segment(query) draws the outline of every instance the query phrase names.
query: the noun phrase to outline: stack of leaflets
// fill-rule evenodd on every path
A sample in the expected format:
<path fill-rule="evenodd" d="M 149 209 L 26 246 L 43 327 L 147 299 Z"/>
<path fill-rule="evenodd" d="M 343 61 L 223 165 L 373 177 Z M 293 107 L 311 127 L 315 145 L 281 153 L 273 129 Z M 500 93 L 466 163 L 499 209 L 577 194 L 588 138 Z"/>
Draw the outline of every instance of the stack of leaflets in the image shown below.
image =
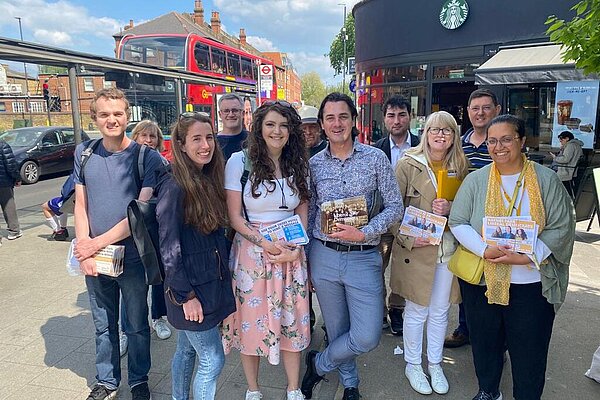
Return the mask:
<path fill-rule="evenodd" d="M 113 277 L 119 276 L 123 271 L 123 262 L 125 251 L 125 246 L 119 245 L 109 245 L 95 254 L 97 273 Z M 67 259 L 67 272 L 71 275 L 81 275 L 80 265 L 79 262 L 74 255 L 74 247 L 76 243 L 76 239 L 73 239 L 70 246 Z"/>
<path fill-rule="evenodd" d="M 409 206 L 406 210 L 399 230 L 399 234 L 427 239 L 431 244 L 436 245 L 440 244 L 447 221 L 446 217 L 430 213 L 412 206 Z"/>
<path fill-rule="evenodd" d="M 533 254 L 536 244 L 538 229 L 538 225 L 528 216 L 520 216 L 518 217 L 485 217 L 483 223 L 484 240 L 487 245 L 494 246 L 506 245 L 511 246 L 511 251 L 527 254 Z"/>
<path fill-rule="evenodd" d="M 335 224 L 339 223 L 360 228 L 368 224 L 369 221 L 367 205 L 365 196 L 356 196 L 356 197 L 341 199 L 322 203 L 320 207 L 321 213 L 321 231 L 326 235 L 339 231 Z"/>
<path fill-rule="evenodd" d="M 271 225 L 259 229 L 259 233 L 271 242 L 284 241 L 298 245 L 306 245 L 309 241 L 307 233 L 298 215 L 293 216 Z"/>

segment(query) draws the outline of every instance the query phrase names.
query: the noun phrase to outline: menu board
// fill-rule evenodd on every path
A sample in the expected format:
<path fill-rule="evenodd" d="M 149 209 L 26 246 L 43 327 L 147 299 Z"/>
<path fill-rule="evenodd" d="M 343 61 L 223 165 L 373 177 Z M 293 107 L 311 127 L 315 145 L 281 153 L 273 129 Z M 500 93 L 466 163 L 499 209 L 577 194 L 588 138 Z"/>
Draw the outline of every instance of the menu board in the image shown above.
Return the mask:
<path fill-rule="evenodd" d="M 584 143 L 582 147 L 592 149 L 596 127 L 596 114 L 598 101 L 599 85 L 599 80 L 592 80 L 588 81 L 566 81 L 558 82 L 556 90 L 555 111 L 553 124 L 552 147 L 561 147 L 557 136 L 564 131 L 569 131 L 573 134 L 575 138 L 580 140 Z"/>

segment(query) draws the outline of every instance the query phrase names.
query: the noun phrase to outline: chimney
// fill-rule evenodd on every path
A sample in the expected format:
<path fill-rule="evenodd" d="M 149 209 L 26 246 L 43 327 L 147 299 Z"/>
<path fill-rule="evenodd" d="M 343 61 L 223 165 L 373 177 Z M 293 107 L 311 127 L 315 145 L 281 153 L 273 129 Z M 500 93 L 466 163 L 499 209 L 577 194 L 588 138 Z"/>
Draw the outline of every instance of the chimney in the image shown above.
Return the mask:
<path fill-rule="evenodd" d="M 247 45 L 245 29 L 244 28 L 240 28 L 239 39 L 240 45 Z"/>
<path fill-rule="evenodd" d="M 219 12 L 215 11 L 212 11 L 211 21 L 211 29 L 213 33 L 213 34 L 217 35 L 221 34 L 221 23 L 219 15 Z"/>
<path fill-rule="evenodd" d="M 203 7 L 202 2 L 201 0 L 195 0 L 195 3 L 193 17 L 194 23 L 201 26 L 204 24 L 204 11 Z"/>
<path fill-rule="evenodd" d="M 124 25 L 124 30 L 126 30 L 130 29 L 134 27 L 134 21 L 131 19 L 130 18 L 129 24 L 125 26 Z"/>

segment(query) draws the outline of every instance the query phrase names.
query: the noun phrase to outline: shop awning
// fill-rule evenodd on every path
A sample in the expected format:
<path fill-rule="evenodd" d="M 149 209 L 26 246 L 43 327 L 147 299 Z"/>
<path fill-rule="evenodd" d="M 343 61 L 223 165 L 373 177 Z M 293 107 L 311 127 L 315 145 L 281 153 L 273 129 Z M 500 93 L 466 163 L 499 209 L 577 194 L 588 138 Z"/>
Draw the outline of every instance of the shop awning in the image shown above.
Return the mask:
<path fill-rule="evenodd" d="M 476 84 L 483 85 L 520 84 L 547 82 L 554 82 L 568 80 L 579 80 L 591 79 L 595 77 L 585 76 L 582 70 L 576 69 L 574 61 L 562 62 L 563 51 L 560 45 L 554 44 L 512 48 L 504 48 L 475 70 Z"/>

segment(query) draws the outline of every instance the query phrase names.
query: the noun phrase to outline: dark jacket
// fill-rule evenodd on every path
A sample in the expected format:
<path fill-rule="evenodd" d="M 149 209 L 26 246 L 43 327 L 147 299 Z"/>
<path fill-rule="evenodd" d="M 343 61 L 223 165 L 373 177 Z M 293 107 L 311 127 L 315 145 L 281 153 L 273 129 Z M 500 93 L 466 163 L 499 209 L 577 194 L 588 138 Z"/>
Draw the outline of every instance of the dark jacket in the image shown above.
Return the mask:
<path fill-rule="evenodd" d="M 14 187 L 15 183 L 21 180 L 19 170 L 19 168 L 10 145 L 3 140 L 0 140 L 0 187 Z"/>
<path fill-rule="evenodd" d="M 311 157 L 318 153 L 326 148 L 328 143 L 327 140 L 321 140 L 321 142 L 317 145 L 309 149 L 309 157 Z"/>
<path fill-rule="evenodd" d="M 184 223 L 183 192 L 167 167 L 160 172 L 154 192 L 157 198 L 156 214 L 159 228 L 160 251 L 165 270 L 164 286 L 168 320 L 177 330 L 204 331 L 214 327 L 235 310 L 235 301 L 232 288 L 231 275 L 228 266 L 228 254 L 223 228 L 206 235 L 194 227 Z M 201 323 L 185 320 L 182 304 L 195 295 L 203 307 L 204 319 Z"/>
<path fill-rule="evenodd" d="M 382 150 L 386 155 L 389 161 L 391 162 L 391 146 L 388 134 L 386 136 L 378 140 L 373 146 L 378 148 Z M 411 147 L 417 146 L 420 142 L 419 137 L 409 132 L 411 140 Z"/>

